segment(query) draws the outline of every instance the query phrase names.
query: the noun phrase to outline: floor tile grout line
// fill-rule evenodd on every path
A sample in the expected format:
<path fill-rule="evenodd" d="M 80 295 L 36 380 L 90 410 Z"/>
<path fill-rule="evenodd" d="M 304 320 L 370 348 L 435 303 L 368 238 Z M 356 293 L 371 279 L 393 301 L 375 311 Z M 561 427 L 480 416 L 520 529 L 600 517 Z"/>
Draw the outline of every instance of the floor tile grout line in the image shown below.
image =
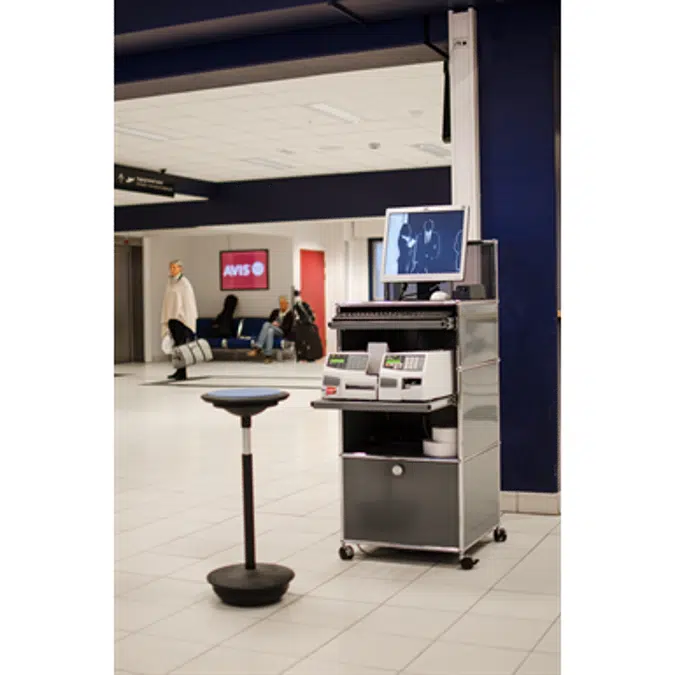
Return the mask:
<path fill-rule="evenodd" d="M 364 615 L 345 628 L 331 639 L 301 659 L 301 661 L 308 659 L 329 643 L 343 635 L 348 630 L 358 623 L 362 621 L 379 609 L 383 607 L 390 599 L 410 586 L 416 579 L 411 580 L 404 586 L 382 601 L 369 612 Z M 284 675 L 298 663 L 295 663 L 287 669 L 283 671 L 279 675 Z M 342 572 L 335 576 L 337 577 L 344 573 L 346 569 Z M 347 663 L 347 665 L 354 666 L 346 662 L 337 661 L 340 663 Z"/>
<path fill-rule="evenodd" d="M 188 381 L 194 380 L 215 379 L 234 379 L 257 380 L 292 381 L 300 380 L 315 381 L 321 382 L 322 376 L 319 372 L 315 375 L 302 374 L 284 375 L 274 372 L 266 366 L 262 368 L 260 373 L 255 375 L 250 375 L 235 373 L 231 371 L 212 375 L 203 375 L 192 378 L 188 378 Z M 148 382 L 156 380 L 143 380 L 139 376 L 132 374 L 122 374 L 123 377 L 128 377 L 141 382 L 147 381 Z M 157 380 L 159 382 L 170 381 L 168 380 Z M 260 363 L 261 367 L 264 364 Z"/>
<path fill-rule="evenodd" d="M 178 511 L 175 513 L 164 516 L 154 521 L 145 524 L 115 533 L 115 536 L 122 534 L 129 533 L 147 526 L 157 524 L 175 517 L 182 513 L 182 511 Z M 205 529 L 218 525 L 238 517 L 242 514 L 234 513 L 231 516 L 215 523 L 207 523 Z"/>
<path fill-rule="evenodd" d="M 115 560 L 115 564 L 127 559 L 143 553 L 147 553 L 159 547 L 169 546 L 179 540 L 188 537 L 193 536 L 233 519 L 239 517 L 239 515 L 234 515 L 229 518 L 223 520 L 218 523 L 205 524 L 205 526 L 186 534 L 181 535 L 165 542 L 152 545 L 150 548 L 140 550 L 128 556 Z M 263 530 L 256 529 L 256 535 L 262 535 L 271 532 L 274 528 L 272 525 L 270 528 Z M 240 545 L 243 546 L 243 541 L 221 550 L 221 552 L 229 551 L 230 549 Z M 206 556 L 207 558 L 211 556 Z"/>
<path fill-rule="evenodd" d="M 552 536 L 550 532 L 546 534 L 530 549 L 528 551 L 513 568 L 509 573 L 509 574 L 514 571 L 536 550 L 543 544 L 545 540 Z M 552 594 L 540 593 L 533 593 L 535 594 L 548 595 Z M 555 597 L 559 597 L 559 592 Z M 503 581 L 503 577 L 499 581 Z M 510 591 L 513 592 L 518 592 L 516 591 Z"/>
<path fill-rule="evenodd" d="M 553 620 L 547 629 L 541 637 L 537 642 L 533 648 L 532 651 L 534 653 L 538 645 L 541 643 L 551 630 L 557 621 L 559 620 L 560 614 L 558 614 L 558 616 L 554 619 Z M 549 652 L 544 652 L 547 653 Z"/>
<path fill-rule="evenodd" d="M 404 586 L 381 602 L 369 612 L 345 628 L 339 633 L 325 643 L 321 645 L 315 650 L 301 659 L 300 660 L 306 659 L 331 641 L 337 638 L 358 622 L 363 620 L 369 616 L 378 609 L 384 606 L 389 600 L 403 591 L 426 574 L 432 569 L 433 569 L 442 565 L 438 562 L 434 562 L 429 568 L 413 579 L 412 579 Z M 309 592 L 293 600 L 293 602 L 283 606 L 281 606 L 270 614 L 261 618 L 249 626 L 223 640 L 223 642 L 219 643 L 212 648 L 223 645 L 230 639 L 237 636 L 239 634 L 265 620 L 270 619 L 276 614 L 286 607 L 296 602 L 302 597 L 306 597 L 309 593 Z M 447 631 L 466 615 L 477 604 L 492 590 L 497 590 L 495 587 L 503 578 L 509 574 L 513 570 L 509 570 L 481 595 L 473 604 L 457 617 L 457 619 L 445 630 Z M 130 634 L 136 634 L 149 629 L 154 625 L 160 622 L 170 618 L 183 611 L 192 607 L 202 601 L 197 599 L 195 602 L 177 610 L 176 611 L 135 631 L 131 631 Z M 329 535 L 309 545 L 282 559 L 278 562 L 283 562 L 285 559 L 306 551 L 316 545 L 333 538 L 333 535 Z M 318 584 L 313 590 L 332 581 L 346 573 L 349 569 L 353 569 L 355 566 L 344 566 L 346 567 L 322 583 Z M 404 671 L 414 660 L 420 657 L 436 642 L 438 642 L 438 637 L 435 640 L 431 641 L 429 646 L 422 651 L 403 668 Z M 546 535 L 536 544 L 534 548 L 527 552 L 524 556 L 512 569 L 515 569 L 529 554 L 535 548 L 541 544 L 541 542 L 549 535 Z M 155 579 L 158 580 L 166 579 L 181 581 L 166 575 Z M 229 551 L 233 547 L 240 545 L 238 544 L 226 549 L 224 549 L 223 552 Z M 288 667 L 291 668 L 299 662 L 296 662 Z M 206 652 L 201 652 L 196 658 L 204 654 Z M 191 661 L 188 661 L 180 666 L 186 665 Z M 198 582 L 193 582 L 187 581 L 187 583 L 200 583 Z M 147 584 L 142 585 L 137 588 L 141 588 Z M 159 546 L 163 546 L 166 544 L 159 544 Z M 127 599 L 133 602 L 134 601 L 128 598 Z M 203 643 L 194 643 L 198 645 Z M 127 636 L 121 640 L 124 640 Z M 178 537 L 179 539 L 183 537 Z"/>
<path fill-rule="evenodd" d="M 170 671 L 172 673 L 193 661 L 202 656 L 207 652 L 221 646 L 230 639 L 234 637 L 265 620 L 270 616 L 263 616 L 256 621 L 218 643 L 214 645 L 207 645 L 207 648 L 199 654 Z M 138 634 L 146 631 L 161 622 L 171 618 L 182 612 L 190 609 L 203 602 L 203 599 L 198 599 L 192 603 L 181 608 L 176 611 L 141 628 L 129 634 Z M 204 643 L 187 640 L 183 641 L 198 645 L 204 645 Z M 165 638 L 165 637 L 155 634 L 147 633 L 148 636 Z M 293 601 L 284 606 L 288 606 L 298 601 L 295 598 Z M 173 640 L 179 638 L 167 638 Z M 122 640 L 126 639 L 127 635 Z"/>
<path fill-rule="evenodd" d="M 238 388 L 245 386 L 239 383 L 230 383 L 229 385 L 219 384 L 210 384 L 210 385 L 195 383 L 182 383 L 180 384 L 160 382 L 156 383 L 152 382 L 140 386 L 153 387 L 164 387 L 170 389 L 180 390 L 199 389 L 225 388 L 229 386 L 233 388 Z M 288 384 L 280 385 L 285 389 L 290 389 L 298 391 L 321 391 L 321 384 L 319 383 L 311 386 L 307 385 L 296 385 Z"/>
<path fill-rule="evenodd" d="M 492 584 L 473 604 L 468 607 L 446 631 L 449 630 L 468 614 L 476 605 L 488 595 L 490 591 L 496 590 L 496 585 L 502 581 L 510 572 L 510 570 Z M 405 665 L 401 672 L 404 672 L 414 661 L 423 656 L 433 645 L 439 641 L 437 637 L 431 644 Z M 523 660 L 512 673 L 515 674 L 518 669 L 522 666 Z M 519 561 L 513 569 L 520 563 Z M 522 558 L 527 557 L 528 553 Z"/>
<path fill-rule="evenodd" d="M 218 647 L 224 646 L 227 641 L 235 637 L 246 630 L 253 627 L 257 625 L 263 621 L 269 619 L 276 614 L 286 607 L 290 606 L 299 600 L 302 596 L 298 596 L 298 598 L 294 599 L 291 603 L 281 606 L 274 611 L 270 614 L 266 616 L 262 617 L 257 621 L 246 627 L 234 634 L 225 639 L 221 642 L 214 645 L 207 650 L 207 652 Z M 182 608 L 171 614 L 158 620 L 153 622 L 142 628 L 135 631 L 137 633 L 148 630 L 150 628 L 160 622 L 170 618 L 185 610 L 193 607 L 201 602 L 201 600 L 196 600 L 195 602 Z M 189 664 L 191 661 L 195 660 L 204 654 L 206 652 L 201 652 L 200 654 L 182 664 L 172 671 L 173 672 L 178 669 Z M 338 572 L 333 578 L 332 576 L 330 580 L 336 577 L 343 573 L 343 572 Z M 310 547 L 307 547 L 298 552 L 305 550 Z M 299 661 L 292 664 L 296 665 Z M 171 578 L 169 577 L 160 577 L 163 578 Z M 271 653 L 269 652 L 261 652 L 264 653 Z M 322 583 L 329 583 L 327 581 Z M 201 643 L 194 643 L 197 644 L 203 644 Z M 255 651 L 254 649 L 249 651 Z"/>

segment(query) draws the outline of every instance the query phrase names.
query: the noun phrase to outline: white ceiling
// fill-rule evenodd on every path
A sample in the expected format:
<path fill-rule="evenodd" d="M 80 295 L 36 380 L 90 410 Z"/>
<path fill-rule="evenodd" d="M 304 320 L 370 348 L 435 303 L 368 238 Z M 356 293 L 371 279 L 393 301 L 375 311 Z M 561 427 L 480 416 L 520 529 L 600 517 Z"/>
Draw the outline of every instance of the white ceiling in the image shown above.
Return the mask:
<path fill-rule="evenodd" d="M 164 203 L 180 201 L 204 201 L 206 198 L 188 195 L 176 194 L 173 198 L 124 190 L 115 189 L 115 206 Z"/>
<path fill-rule="evenodd" d="M 152 170 L 166 169 L 167 173 L 217 182 L 426 167 L 450 165 L 450 147 L 440 141 L 443 97 L 441 62 L 419 65 L 326 75 L 116 102 L 115 162 Z M 353 116 L 357 120 L 346 121 L 308 107 L 316 104 L 324 104 Z M 435 147 L 442 156 L 436 156 L 420 149 L 419 145 Z M 379 143 L 379 149 L 370 149 L 369 143 Z"/>

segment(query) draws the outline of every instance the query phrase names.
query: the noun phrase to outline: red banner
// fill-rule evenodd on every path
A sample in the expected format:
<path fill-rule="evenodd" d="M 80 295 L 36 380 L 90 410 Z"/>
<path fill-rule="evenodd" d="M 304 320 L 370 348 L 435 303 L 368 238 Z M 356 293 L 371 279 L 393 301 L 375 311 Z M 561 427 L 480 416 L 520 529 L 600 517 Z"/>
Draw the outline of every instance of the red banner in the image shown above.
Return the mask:
<path fill-rule="evenodd" d="M 239 290 L 267 290 L 269 286 L 269 262 L 268 250 L 258 250 L 220 251 L 220 282 L 222 291 Z"/>

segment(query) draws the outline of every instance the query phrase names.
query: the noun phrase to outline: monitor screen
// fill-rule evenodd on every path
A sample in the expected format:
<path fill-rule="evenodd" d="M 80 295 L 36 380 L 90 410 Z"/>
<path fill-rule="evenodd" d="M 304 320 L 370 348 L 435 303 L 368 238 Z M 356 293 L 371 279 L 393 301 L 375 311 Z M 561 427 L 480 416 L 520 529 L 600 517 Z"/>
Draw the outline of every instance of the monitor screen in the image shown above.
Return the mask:
<path fill-rule="evenodd" d="M 220 287 L 222 291 L 239 290 L 267 290 L 269 286 L 269 270 L 268 249 L 254 250 L 220 251 Z"/>
<path fill-rule="evenodd" d="M 384 241 L 384 251 L 382 267 L 382 281 L 391 283 L 404 282 L 425 282 L 458 281 L 463 280 L 468 232 L 468 211 L 467 207 L 447 206 L 428 207 L 400 208 L 387 210 Z"/>

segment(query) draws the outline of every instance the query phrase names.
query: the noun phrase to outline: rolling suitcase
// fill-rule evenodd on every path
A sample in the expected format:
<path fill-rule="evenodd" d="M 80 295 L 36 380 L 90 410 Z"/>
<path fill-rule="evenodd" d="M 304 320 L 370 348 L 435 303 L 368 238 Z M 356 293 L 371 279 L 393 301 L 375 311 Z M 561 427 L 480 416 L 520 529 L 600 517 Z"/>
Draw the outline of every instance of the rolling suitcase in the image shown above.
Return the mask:
<path fill-rule="evenodd" d="M 317 326 L 314 324 L 298 324 L 295 329 L 296 337 L 296 360 L 315 361 L 323 357 L 323 348 Z"/>
<path fill-rule="evenodd" d="M 210 346 L 206 340 L 202 339 L 198 339 L 174 348 L 172 355 L 172 365 L 177 369 L 188 367 L 196 364 L 213 360 L 213 355 Z"/>

